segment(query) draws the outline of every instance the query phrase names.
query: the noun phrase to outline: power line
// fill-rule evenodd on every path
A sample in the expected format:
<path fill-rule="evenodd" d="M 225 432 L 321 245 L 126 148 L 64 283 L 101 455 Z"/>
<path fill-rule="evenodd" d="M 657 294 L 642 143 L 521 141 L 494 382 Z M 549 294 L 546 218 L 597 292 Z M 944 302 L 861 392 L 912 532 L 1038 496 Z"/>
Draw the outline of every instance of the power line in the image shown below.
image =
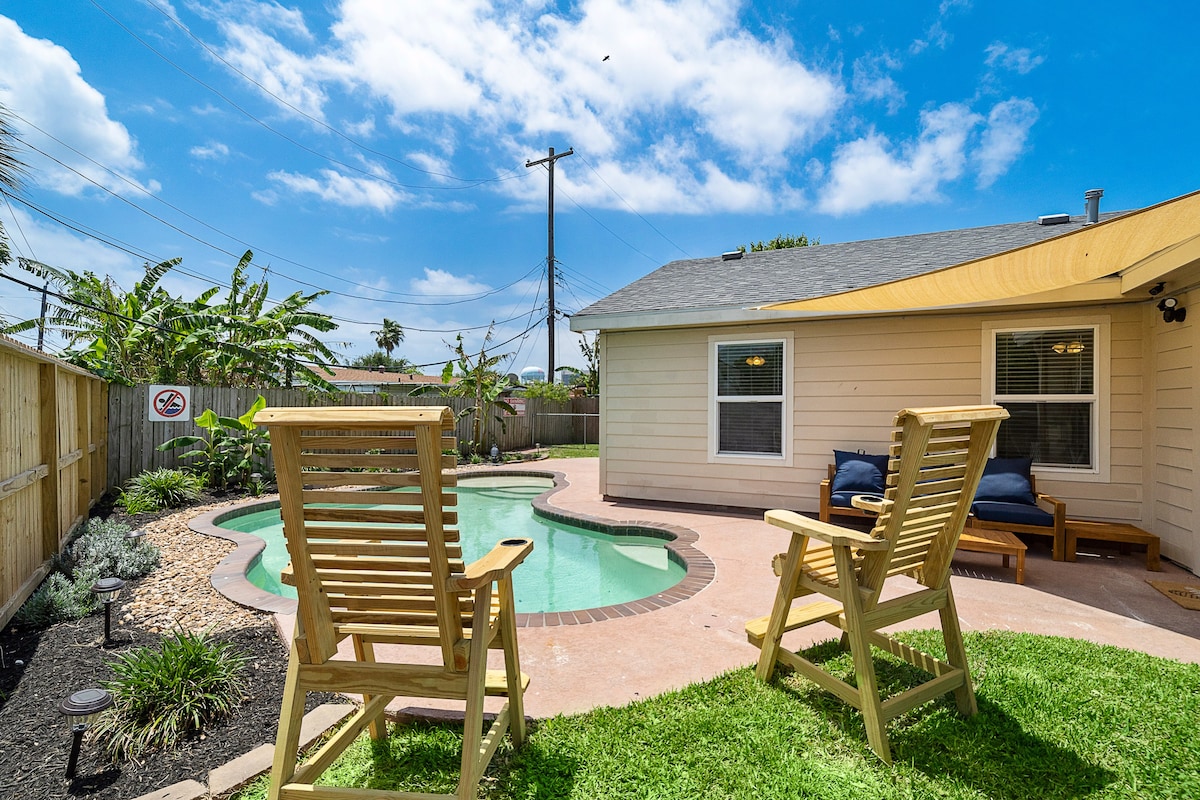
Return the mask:
<path fill-rule="evenodd" d="M 240 258 L 238 254 L 207 241 L 188 232 L 151 212 L 105 186 L 92 178 L 33 145 L 27 145 L 33 150 L 79 176 L 99 189 L 152 219 L 196 242 L 234 259 Z M 450 305 L 473 302 L 495 294 L 524 279 L 530 273 L 527 273 L 506 286 L 485 292 L 459 296 L 461 300 L 438 302 L 425 302 L 396 300 L 385 298 L 375 298 L 373 302 L 401 305 L 430 306 Z M 361 300 L 361 296 L 323 287 L 319 285 L 275 272 L 275 274 L 287 280 L 334 295 Z M 411 293 L 394 292 L 347 281 L 347 283 L 375 291 L 406 296 L 422 296 Z M 212 227 L 166 202 L 159 200 L 163 203 L 205 226 L 236 241 L 240 241 Z M 338 277 L 286 259 L 282 259 L 288 262 L 336 279 Z M 93 161 L 99 167 L 124 180 L 124 178 L 106 167 Z M 247 243 L 241 242 L 251 249 L 256 249 Z M 90 160 L 86 155 L 78 154 Z M 155 197 L 147 192 L 148 196 Z"/>
<path fill-rule="evenodd" d="M 598 219 L 590 212 L 571 197 L 569 193 L 564 190 L 563 193 L 572 204 L 590 218 L 594 222 L 623 244 L 653 263 L 657 266 L 661 266 L 661 262 L 647 254 L 627 241 Z"/>
<path fill-rule="evenodd" d="M 631 211 L 657 234 L 687 257 L 693 257 L 686 250 L 668 237 L 648 220 L 643 216 L 601 176 L 599 172 L 580 154 L 581 160 L 604 185 Z"/>

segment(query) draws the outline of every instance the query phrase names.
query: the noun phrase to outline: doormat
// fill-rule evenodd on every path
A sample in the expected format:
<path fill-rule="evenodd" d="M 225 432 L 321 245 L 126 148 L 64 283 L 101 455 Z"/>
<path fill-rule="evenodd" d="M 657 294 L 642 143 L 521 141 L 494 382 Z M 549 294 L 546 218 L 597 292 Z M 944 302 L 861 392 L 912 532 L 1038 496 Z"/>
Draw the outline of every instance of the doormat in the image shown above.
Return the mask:
<path fill-rule="evenodd" d="M 1192 610 L 1200 610 L 1200 585 L 1195 585 L 1165 581 L 1147 580 L 1150 585 L 1179 605 Z"/>

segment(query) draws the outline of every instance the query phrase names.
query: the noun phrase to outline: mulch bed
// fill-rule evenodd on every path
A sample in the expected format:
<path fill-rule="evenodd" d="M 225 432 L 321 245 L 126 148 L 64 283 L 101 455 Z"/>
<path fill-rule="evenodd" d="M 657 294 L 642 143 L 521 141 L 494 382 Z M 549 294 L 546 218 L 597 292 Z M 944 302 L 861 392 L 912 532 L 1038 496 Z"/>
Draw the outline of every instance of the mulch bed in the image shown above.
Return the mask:
<path fill-rule="evenodd" d="M 37 630 L 23 630 L 10 623 L 0 635 L 0 798 L 52 798 L 85 797 L 100 800 L 129 800 L 189 778 L 205 784 L 208 771 L 274 739 L 287 666 L 287 653 L 270 615 L 239 608 L 214 592 L 207 583 L 207 576 L 228 550 L 228 544 L 186 531 L 186 519 L 212 506 L 189 511 L 123 520 L 134 527 L 146 527 L 151 540 L 163 548 L 163 563 L 155 572 L 127 586 L 112 619 L 113 645 L 103 648 L 103 613 Z M 71 743 L 68 721 L 57 711 L 58 702 L 78 690 L 98 685 L 112 677 L 110 665 L 133 646 L 156 646 L 165 631 L 177 624 L 195 630 L 213 627 L 213 640 L 230 642 L 249 657 L 248 696 L 233 716 L 172 752 L 155 753 L 142 760 L 109 765 L 85 737 L 74 781 L 68 782 L 64 775 Z M 184 586 L 173 578 L 169 601 L 164 601 L 163 577 L 188 572 L 197 579 Z M 311 695 L 308 708 L 334 698 Z M 167 603 L 174 612 L 162 613 Z"/>

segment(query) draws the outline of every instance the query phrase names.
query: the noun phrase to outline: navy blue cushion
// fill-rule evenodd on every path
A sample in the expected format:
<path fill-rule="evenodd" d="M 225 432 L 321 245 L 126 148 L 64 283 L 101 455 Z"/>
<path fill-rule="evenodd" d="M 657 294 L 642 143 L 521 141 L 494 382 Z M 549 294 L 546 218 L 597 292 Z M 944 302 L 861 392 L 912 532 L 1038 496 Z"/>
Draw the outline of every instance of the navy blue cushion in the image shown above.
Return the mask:
<path fill-rule="evenodd" d="M 869 497 L 880 502 L 883 498 L 882 494 L 865 493 L 860 491 L 839 491 L 831 494 L 830 505 L 836 507 L 853 508 L 851 498 L 858 496 L 862 496 Z"/>
<path fill-rule="evenodd" d="M 1032 489 L 1030 477 L 1031 459 L 1025 458 L 992 458 L 987 460 L 974 500 L 981 501 L 1022 504 L 1035 507 L 1036 501 Z"/>
<path fill-rule="evenodd" d="M 1054 527 L 1054 516 L 1035 505 L 1015 503 L 984 501 L 977 501 L 971 506 L 971 511 L 978 519 L 992 522 L 1049 527 Z"/>
<path fill-rule="evenodd" d="M 835 450 L 834 454 L 835 458 L 836 472 L 831 485 L 831 491 L 835 493 L 842 492 L 882 494 L 885 489 L 884 478 L 887 471 L 888 455 L 871 455 Z"/>

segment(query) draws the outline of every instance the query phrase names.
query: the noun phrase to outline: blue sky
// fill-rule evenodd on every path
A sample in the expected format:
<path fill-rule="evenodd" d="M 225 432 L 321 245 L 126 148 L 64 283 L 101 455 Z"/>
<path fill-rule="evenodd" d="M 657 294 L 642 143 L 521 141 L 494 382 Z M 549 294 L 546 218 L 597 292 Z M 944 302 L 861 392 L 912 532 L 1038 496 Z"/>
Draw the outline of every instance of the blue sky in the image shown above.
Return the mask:
<path fill-rule="evenodd" d="M 1183 3 L 971 1 L 815 3 L 714 0 L 590 0 L 576 3 L 366 0 L 190 2 L 186 0 L 0 0 L 0 101 L 16 115 L 30 172 L 21 198 L 110 244 L 90 238 L 17 201 L 0 204 L 0 217 L 15 253 L 66 268 L 109 274 L 128 289 L 146 261 L 182 256 L 184 270 L 168 286 L 192 298 L 206 282 L 223 282 L 247 247 L 268 270 L 272 297 L 331 288 L 318 305 L 342 325 L 331 337 L 348 359 L 374 348 L 371 332 L 388 316 L 408 331 L 397 353 L 417 363 L 443 362 L 457 331 L 475 345 L 493 319 L 511 370 L 546 363 L 546 170 L 524 164 L 574 147 L 555 167 L 557 304 L 567 314 L 674 259 L 709 256 L 779 234 L 807 234 L 827 243 L 1026 220 L 1048 213 L 1081 213 L 1085 189 L 1104 188 L 1103 211 L 1141 207 L 1199 189 L 1197 12 Z M 0 280 L 0 313 L 21 318 L 35 315 L 38 299 L 13 283 Z M 580 362 L 565 320 L 559 323 L 557 364 Z"/>

